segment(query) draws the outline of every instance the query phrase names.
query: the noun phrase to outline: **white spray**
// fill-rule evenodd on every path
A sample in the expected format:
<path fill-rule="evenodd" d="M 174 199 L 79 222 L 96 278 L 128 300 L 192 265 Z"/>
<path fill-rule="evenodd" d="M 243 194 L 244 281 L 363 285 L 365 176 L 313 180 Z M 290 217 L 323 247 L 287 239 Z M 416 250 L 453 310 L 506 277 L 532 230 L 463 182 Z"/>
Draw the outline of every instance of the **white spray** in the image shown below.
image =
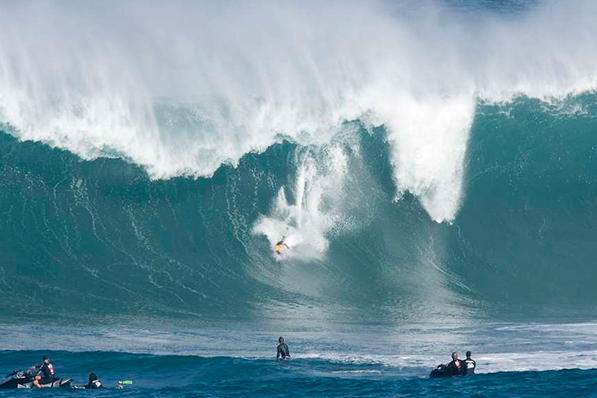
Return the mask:
<path fill-rule="evenodd" d="M 318 151 L 316 156 L 311 150 L 299 155 L 298 168 L 296 181 L 293 187 L 287 187 L 292 193 L 294 200 L 288 200 L 284 188 L 280 189 L 272 207 L 271 215 L 259 218 L 252 233 L 265 235 L 269 241 L 273 250 L 273 246 L 281 237 L 285 237 L 284 241 L 290 249 L 283 251 L 279 259 L 295 258 L 305 260 L 320 258 L 325 252 L 328 246 L 327 235 L 332 228 L 337 228 L 339 224 L 343 224 L 342 203 L 344 199 L 344 184 L 348 166 L 347 156 L 341 147 L 336 145 Z"/>
<path fill-rule="evenodd" d="M 154 179 L 180 175 L 209 176 L 223 163 L 235 164 L 246 152 L 263 150 L 285 136 L 303 145 L 327 145 L 333 137 L 332 131 L 345 120 L 365 119 L 387 127 L 398 197 L 407 190 L 418 196 L 431 218 L 439 222 L 454 220 L 461 202 L 465 152 L 476 98 L 499 102 L 520 94 L 541 98 L 558 97 L 597 88 L 596 2 L 592 0 L 547 1 L 520 14 L 493 16 L 481 13 L 456 13 L 437 2 L 333 1 L 279 1 L 221 2 L 197 1 L 65 2 L 51 1 L 3 2 L 0 6 L 0 118 L 21 140 L 38 140 L 72 151 L 87 160 L 100 156 L 120 156 L 145 167 Z"/>

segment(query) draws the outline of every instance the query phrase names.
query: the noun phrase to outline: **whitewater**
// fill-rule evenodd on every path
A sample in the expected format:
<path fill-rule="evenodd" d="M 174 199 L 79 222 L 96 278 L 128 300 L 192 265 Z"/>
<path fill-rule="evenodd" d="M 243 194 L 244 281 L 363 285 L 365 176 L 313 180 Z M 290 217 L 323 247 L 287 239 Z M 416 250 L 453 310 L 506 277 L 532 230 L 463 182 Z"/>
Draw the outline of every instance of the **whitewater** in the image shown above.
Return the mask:
<path fill-rule="evenodd" d="M 530 385 L 528 395 L 555 395 L 559 389 L 582 396 L 592 391 L 596 365 L 595 341 L 597 192 L 597 3 L 588 0 L 410 1 L 195 1 L 62 2 L 50 0 L 0 3 L 0 354 L 0 376 L 31 365 L 49 352 L 61 372 L 83 381 L 92 370 L 112 384 L 122 376 L 137 380 L 127 396 L 278 396 L 271 384 L 284 383 L 295 396 L 372 396 L 468 394 L 515 396 Z M 471 349 L 481 375 L 470 380 L 428 381 L 429 371 L 453 352 Z M 282 365 L 271 361 L 279 334 L 285 337 L 295 359 Z M 273 247 L 284 236 L 289 249 L 276 256 Z M 159 367 L 169 376 L 158 381 Z"/>

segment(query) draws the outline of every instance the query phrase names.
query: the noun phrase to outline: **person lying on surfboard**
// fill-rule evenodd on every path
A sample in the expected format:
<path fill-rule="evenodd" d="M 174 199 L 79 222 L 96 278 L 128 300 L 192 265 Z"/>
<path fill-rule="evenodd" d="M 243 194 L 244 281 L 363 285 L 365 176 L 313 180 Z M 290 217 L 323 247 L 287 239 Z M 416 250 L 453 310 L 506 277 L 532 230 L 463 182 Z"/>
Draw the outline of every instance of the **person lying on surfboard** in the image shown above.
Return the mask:
<path fill-rule="evenodd" d="M 275 244 L 275 251 L 277 255 L 281 255 L 281 254 L 284 249 L 285 248 L 289 249 L 289 247 L 285 242 L 285 236 L 282 236 L 281 240 Z"/>

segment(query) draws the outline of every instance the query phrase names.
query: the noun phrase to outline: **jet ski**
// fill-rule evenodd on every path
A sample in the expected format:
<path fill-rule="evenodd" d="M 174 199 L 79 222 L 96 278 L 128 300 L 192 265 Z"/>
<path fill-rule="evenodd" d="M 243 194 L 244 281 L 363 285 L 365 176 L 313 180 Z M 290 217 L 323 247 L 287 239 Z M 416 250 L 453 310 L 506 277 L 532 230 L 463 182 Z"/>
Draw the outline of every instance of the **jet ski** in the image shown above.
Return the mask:
<path fill-rule="evenodd" d="M 6 377 L 0 384 L 0 389 L 30 388 L 34 388 L 33 385 L 33 379 L 35 375 L 27 371 L 21 370 L 16 370 L 7 375 Z M 72 388 L 72 379 L 68 379 L 60 378 L 62 379 L 57 379 L 52 382 L 43 385 L 44 388 L 53 387 L 65 387 Z"/>
<path fill-rule="evenodd" d="M 20 370 L 15 370 L 7 375 L 5 379 L 0 384 L 0 389 L 10 389 L 19 388 L 19 386 L 33 381 L 33 375 L 26 371 Z"/>
<path fill-rule="evenodd" d="M 432 370 L 429 376 L 431 378 L 454 377 L 459 375 L 454 375 L 450 372 L 448 370 L 447 366 L 444 364 L 440 364 L 433 370 Z"/>

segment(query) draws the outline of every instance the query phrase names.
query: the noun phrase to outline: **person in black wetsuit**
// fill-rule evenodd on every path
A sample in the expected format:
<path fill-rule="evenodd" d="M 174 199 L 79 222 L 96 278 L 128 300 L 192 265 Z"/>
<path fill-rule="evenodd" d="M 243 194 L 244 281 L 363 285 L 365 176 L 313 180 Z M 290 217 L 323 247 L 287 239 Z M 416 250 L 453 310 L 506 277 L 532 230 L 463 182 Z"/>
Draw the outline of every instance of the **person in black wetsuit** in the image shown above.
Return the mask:
<path fill-rule="evenodd" d="M 471 357 L 472 353 L 468 350 L 466 353 L 466 359 L 462 362 L 464 362 L 464 374 L 467 375 L 472 375 L 475 373 L 476 363 Z"/>
<path fill-rule="evenodd" d="M 88 384 L 84 387 L 87 389 L 101 389 L 105 388 L 97 377 L 94 373 L 90 373 L 89 375 L 89 379 Z"/>
<path fill-rule="evenodd" d="M 283 361 L 285 359 L 290 358 L 289 348 L 288 347 L 286 343 L 285 345 L 284 339 L 283 337 L 279 337 L 279 344 L 277 348 L 277 354 L 276 359 L 280 359 L 280 357 Z"/>
<path fill-rule="evenodd" d="M 48 356 L 44 356 L 42 364 L 40 368 L 40 372 L 42 373 L 42 378 L 38 382 L 42 385 L 54 382 L 56 380 L 55 369 Z"/>
<path fill-rule="evenodd" d="M 458 376 L 464 374 L 464 362 L 458 359 L 458 353 L 453 351 L 452 356 L 452 361 L 446 365 L 446 372 L 451 375 L 454 376 Z"/>

